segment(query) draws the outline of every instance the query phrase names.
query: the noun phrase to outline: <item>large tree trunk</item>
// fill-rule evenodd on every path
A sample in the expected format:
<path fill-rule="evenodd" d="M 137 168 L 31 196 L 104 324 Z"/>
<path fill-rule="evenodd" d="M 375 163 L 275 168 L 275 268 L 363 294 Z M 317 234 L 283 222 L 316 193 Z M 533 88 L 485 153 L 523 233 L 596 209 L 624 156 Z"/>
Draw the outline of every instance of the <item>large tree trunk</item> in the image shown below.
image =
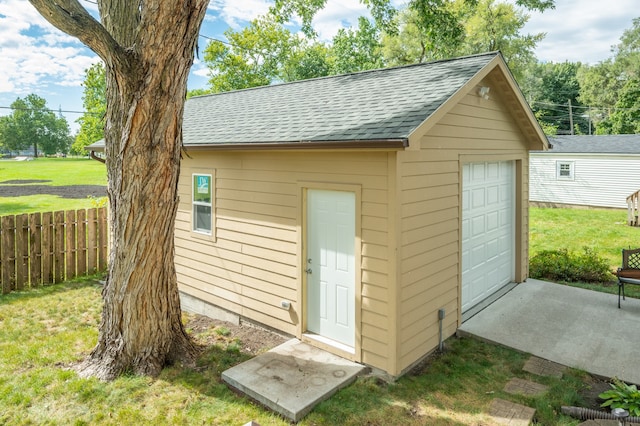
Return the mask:
<path fill-rule="evenodd" d="M 106 0 L 98 1 L 103 26 L 87 34 L 87 17 L 80 15 L 78 0 L 57 0 L 65 13 L 54 22 L 51 13 L 61 13 L 47 0 L 30 0 L 44 16 L 61 29 L 77 36 L 95 50 L 105 62 L 107 78 L 107 112 L 105 134 L 108 181 L 110 244 L 108 279 L 103 291 L 104 304 L 97 347 L 79 368 L 80 373 L 109 380 L 126 371 L 156 376 L 165 365 L 178 361 L 192 363 L 197 350 L 183 328 L 174 263 L 174 223 L 178 201 L 177 190 L 182 140 L 182 121 L 187 79 L 200 26 L 209 0 L 168 1 L 164 0 L 132 1 Z M 81 26 L 69 31 L 69 25 Z"/>

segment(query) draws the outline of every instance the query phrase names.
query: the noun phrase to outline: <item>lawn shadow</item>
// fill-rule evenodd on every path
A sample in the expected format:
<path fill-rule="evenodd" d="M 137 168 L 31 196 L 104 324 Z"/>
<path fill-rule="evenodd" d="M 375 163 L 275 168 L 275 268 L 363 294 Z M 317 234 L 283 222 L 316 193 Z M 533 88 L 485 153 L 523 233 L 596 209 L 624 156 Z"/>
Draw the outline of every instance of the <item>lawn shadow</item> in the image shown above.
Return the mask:
<path fill-rule="evenodd" d="M 83 289 L 87 287 L 94 287 L 101 288 L 102 284 L 99 282 L 105 274 L 101 274 L 91 275 L 83 277 L 79 277 L 71 281 L 41 285 L 34 287 L 28 287 L 22 290 L 14 290 L 6 294 L 0 294 L 0 305 L 7 303 L 16 303 L 22 301 L 27 301 L 31 299 L 36 299 L 44 297 L 49 297 L 53 295 Z"/>

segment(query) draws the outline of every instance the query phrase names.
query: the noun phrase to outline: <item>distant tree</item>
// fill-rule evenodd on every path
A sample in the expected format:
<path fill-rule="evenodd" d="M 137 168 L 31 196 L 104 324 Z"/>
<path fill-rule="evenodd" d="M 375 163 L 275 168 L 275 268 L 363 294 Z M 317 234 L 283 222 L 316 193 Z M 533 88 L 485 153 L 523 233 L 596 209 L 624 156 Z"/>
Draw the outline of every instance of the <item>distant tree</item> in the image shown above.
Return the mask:
<path fill-rule="evenodd" d="M 301 49 L 293 51 L 282 66 L 280 73 L 282 77 L 282 81 L 288 82 L 302 80 L 330 75 L 332 72 L 332 67 L 330 55 L 330 48 L 323 43 L 318 42 L 314 42 Z"/>
<path fill-rule="evenodd" d="M 516 79 L 521 80 L 528 66 L 535 62 L 534 50 L 538 42 L 544 38 L 544 34 L 522 34 L 521 32 L 529 17 L 525 12 L 508 3 L 497 3 L 493 0 L 455 0 L 451 1 L 413 1 L 408 8 L 400 13 L 396 19 L 398 31 L 394 33 L 384 33 L 382 50 L 386 61 L 391 65 L 398 65 L 414 63 L 497 50 L 501 51 Z"/>
<path fill-rule="evenodd" d="M 331 74 L 342 74 L 378 68 L 383 67 L 383 59 L 381 54 L 380 31 L 374 23 L 361 16 L 358 21 L 358 26 L 355 30 L 350 28 L 346 29 L 340 29 L 333 39 L 330 49 L 330 55 L 332 59 Z"/>
<path fill-rule="evenodd" d="M 597 131 L 598 134 L 640 134 L 640 81 L 633 79 L 629 79 L 619 92 L 617 98 L 618 98 L 610 115 L 599 123 Z"/>
<path fill-rule="evenodd" d="M 58 116 L 46 106 L 46 100 L 34 94 L 29 94 L 24 99 L 18 98 L 11 105 L 12 113 L 3 118 L 0 128 L 0 145 L 11 151 L 23 150 L 33 146 L 34 155 L 38 156 L 41 151 L 47 155 L 63 152 L 68 152 L 70 139 L 68 123 L 64 117 Z"/>
<path fill-rule="evenodd" d="M 580 100 L 580 86 L 577 76 L 581 67 L 581 63 L 564 62 L 560 63 L 537 63 L 530 67 L 521 83 L 524 94 L 541 124 L 550 128 L 555 128 L 558 134 L 589 134 L 589 120 L 586 115 L 588 110 Z M 568 108 L 571 103 L 571 110 Z"/>
<path fill-rule="evenodd" d="M 393 27 L 382 34 L 382 54 L 385 62 L 392 66 L 413 64 L 452 57 L 458 55 L 460 47 L 464 38 L 464 29 L 457 16 L 451 10 L 445 19 L 444 15 L 439 17 L 440 24 L 446 27 L 439 29 L 435 27 L 436 21 L 430 24 L 421 16 L 421 12 L 413 8 L 406 8 L 396 15 Z M 454 30 L 450 31 L 446 28 L 449 23 L 453 26 Z"/>
<path fill-rule="evenodd" d="M 640 83 L 640 18 L 635 18 L 631 28 L 625 30 L 620 38 L 620 42 L 612 48 L 613 56 L 593 66 L 584 66 L 577 76 L 581 86 L 580 101 L 590 107 L 592 118 L 596 125 L 596 133 L 600 134 L 619 133 L 627 133 L 636 127 L 633 123 L 623 123 L 623 120 L 634 119 L 634 109 L 638 107 L 632 100 L 637 87 Z"/>
<path fill-rule="evenodd" d="M 522 34 L 522 31 L 530 16 L 521 9 L 517 9 L 514 5 L 493 0 L 479 0 L 476 4 L 471 6 L 463 0 L 457 0 L 458 8 L 463 11 L 463 19 L 465 31 L 465 37 L 461 47 L 460 54 L 472 54 L 500 50 L 516 80 L 521 81 L 527 68 L 536 61 L 534 51 L 538 43 L 545 37 L 545 33 L 529 34 Z"/>
<path fill-rule="evenodd" d="M 75 140 L 72 149 L 76 154 L 86 154 L 84 148 L 89 145 L 104 138 L 104 131 L 106 108 L 106 78 L 104 65 L 100 62 L 85 70 L 85 78 L 83 84 L 83 108 L 85 112 L 76 122 L 80 124 L 80 128 Z"/>
<path fill-rule="evenodd" d="M 380 48 L 378 28 L 368 19 L 361 17 L 357 29 L 340 29 L 331 43 L 321 43 L 314 38 L 292 33 L 271 14 L 252 20 L 250 25 L 238 31 L 230 29 L 224 32 L 228 42 L 212 41 L 205 47 L 204 61 L 210 71 L 209 88 L 190 92 L 190 97 L 199 94 L 236 90 L 282 82 L 287 82 L 330 75 L 360 71 L 383 66 Z"/>
<path fill-rule="evenodd" d="M 210 70 L 210 76 L 209 83 L 211 92 L 220 92 L 266 85 L 276 81 L 284 81 L 287 76 L 282 73 L 289 58 L 300 58 L 300 53 L 304 48 L 304 40 L 292 33 L 282 25 L 276 21 L 272 15 L 266 15 L 253 20 L 250 25 L 239 31 L 229 29 L 224 33 L 229 43 L 214 40 L 209 43 L 204 51 L 204 61 Z"/>

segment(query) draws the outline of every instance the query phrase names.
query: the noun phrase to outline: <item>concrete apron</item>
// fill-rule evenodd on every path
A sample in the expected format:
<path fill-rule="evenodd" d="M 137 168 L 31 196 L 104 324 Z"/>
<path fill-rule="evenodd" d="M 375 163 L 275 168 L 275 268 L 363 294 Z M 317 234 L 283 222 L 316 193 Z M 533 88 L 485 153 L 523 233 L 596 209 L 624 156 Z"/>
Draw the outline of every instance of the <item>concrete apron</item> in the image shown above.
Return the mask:
<path fill-rule="evenodd" d="M 222 377 L 226 383 L 272 410 L 295 422 L 299 421 L 319 403 L 327 399 L 340 389 L 352 383 L 358 375 L 366 371 L 365 367 L 304 343 L 295 338 L 271 350 L 223 372 Z"/>
<path fill-rule="evenodd" d="M 640 300 L 629 298 L 621 302 L 622 308 L 617 308 L 618 296 L 536 280 L 529 279 L 461 325 L 458 333 L 472 335 L 516 349 L 554 362 L 609 378 L 616 377 L 624 381 L 640 384 Z"/>

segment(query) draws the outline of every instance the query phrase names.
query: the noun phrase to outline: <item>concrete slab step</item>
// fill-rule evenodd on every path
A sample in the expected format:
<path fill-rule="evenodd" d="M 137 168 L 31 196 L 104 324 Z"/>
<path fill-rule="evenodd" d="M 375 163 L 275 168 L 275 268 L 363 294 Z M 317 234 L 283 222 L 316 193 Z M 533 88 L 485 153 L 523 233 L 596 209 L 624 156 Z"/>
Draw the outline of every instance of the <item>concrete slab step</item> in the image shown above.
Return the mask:
<path fill-rule="evenodd" d="M 517 378 L 513 378 L 504 386 L 504 391 L 511 394 L 516 394 L 528 396 L 534 396 L 542 394 L 546 392 L 549 388 L 547 386 L 534 382 Z"/>
<path fill-rule="evenodd" d="M 559 378 L 561 378 L 563 374 L 567 367 L 563 365 L 544 359 L 535 356 L 531 356 L 525 363 L 522 370 L 541 376 L 549 376 Z"/>
<path fill-rule="evenodd" d="M 532 421 L 535 414 L 535 409 L 519 404 L 518 404 L 502 399 L 497 398 L 492 401 L 489 413 L 495 422 L 500 425 L 517 426 L 529 426 Z"/>
<path fill-rule="evenodd" d="M 299 421 L 319 403 L 327 399 L 340 389 L 352 383 L 358 376 L 366 371 L 366 367 L 304 343 L 295 338 L 271 350 L 223 372 L 222 377 L 226 383 L 270 409 L 295 422 Z"/>

